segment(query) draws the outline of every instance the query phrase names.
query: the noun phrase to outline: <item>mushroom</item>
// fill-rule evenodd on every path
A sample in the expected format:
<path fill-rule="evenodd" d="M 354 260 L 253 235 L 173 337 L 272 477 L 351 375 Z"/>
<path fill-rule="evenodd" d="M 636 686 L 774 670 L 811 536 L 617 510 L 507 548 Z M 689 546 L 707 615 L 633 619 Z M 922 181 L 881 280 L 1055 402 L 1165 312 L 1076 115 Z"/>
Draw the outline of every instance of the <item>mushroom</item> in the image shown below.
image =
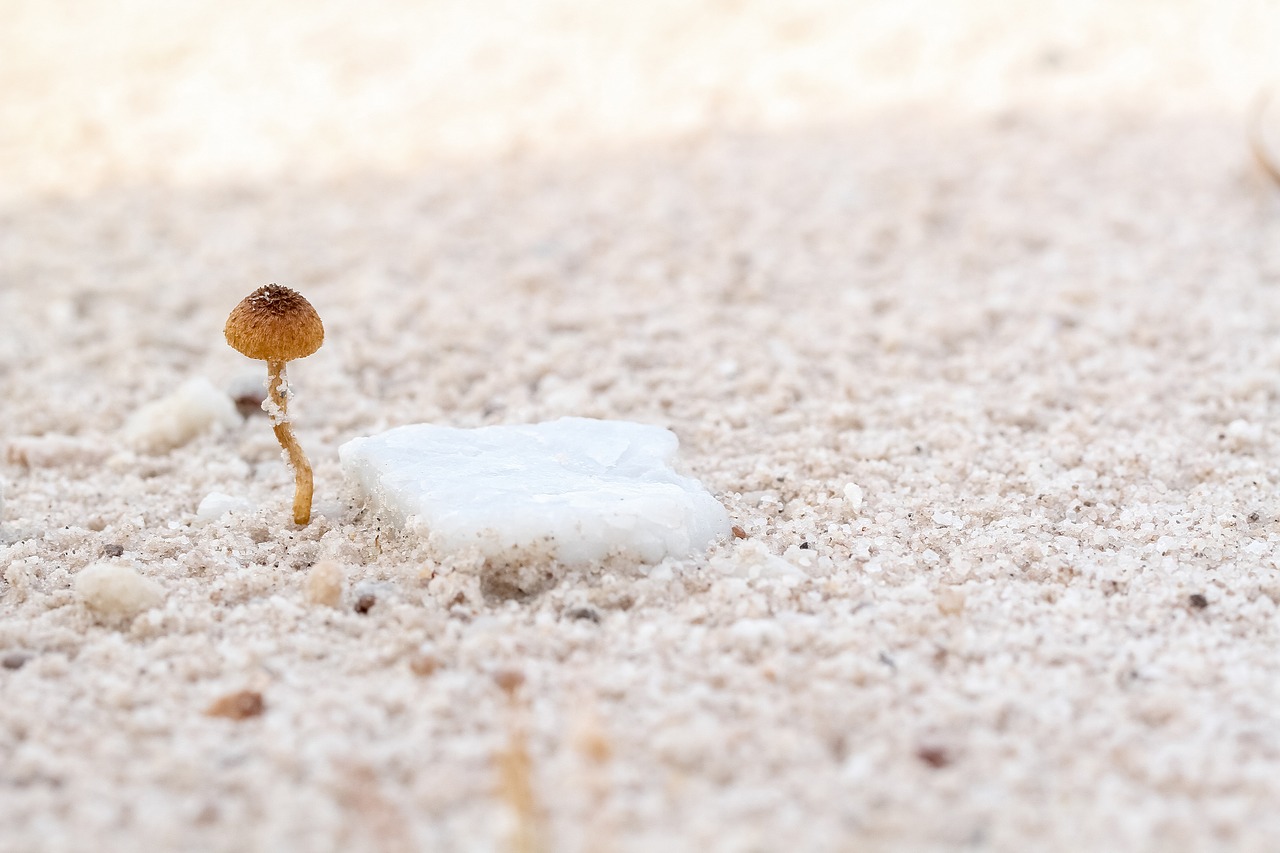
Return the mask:
<path fill-rule="evenodd" d="M 272 421 L 275 434 L 295 474 L 294 522 L 300 525 L 309 524 L 313 491 L 312 469 L 291 428 L 287 411 L 288 386 L 285 371 L 285 362 L 311 355 L 322 345 L 324 337 L 323 324 L 313 306 L 295 290 L 275 284 L 269 284 L 259 288 L 240 302 L 232 311 L 223 330 L 228 344 L 246 356 L 267 361 L 268 376 L 267 383 L 268 397 L 262 404 Z"/>

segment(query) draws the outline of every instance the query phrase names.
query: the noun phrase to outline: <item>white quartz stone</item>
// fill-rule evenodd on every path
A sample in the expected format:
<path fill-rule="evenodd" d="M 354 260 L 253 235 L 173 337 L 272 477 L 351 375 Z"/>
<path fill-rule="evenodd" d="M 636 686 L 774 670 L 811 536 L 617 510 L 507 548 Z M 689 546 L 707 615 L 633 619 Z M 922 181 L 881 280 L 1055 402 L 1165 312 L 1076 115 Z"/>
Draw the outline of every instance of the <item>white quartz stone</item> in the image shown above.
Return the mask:
<path fill-rule="evenodd" d="M 170 394 L 142 406 L 128 419 L 123 429 L 125 440 L 135 448 L 150 452 L 166 452 L 186 444 L 201 434 L 218 427 L 233 428 L 242 422 L 233 401 L 202 376 L 183 382 Z"/>
<path fill-rule="evenodd" d="M 74 587 L 76 597 L 92 612 L 107 621 L 127 620 L 145 610 L 159 605 L 165 599 L 164 590 L 158 583 L 142 576 L 132 566 L 115 563 L 101 563 L 86 567 L 75 576 Z"/>
<path fill-rule="evenodd" d="M 201 521 L 212 521 L 229 512 L 253 512 L 254 506 L 248 500 L 218 492 L 211 492 L 202 499 L 196 511 L 196 518 Z"/>
<path fill-rule="evenodd" d="M 699 483 L 672 470 L 679 442 L 669 429 L 629 422 L 566 418 L 549 423 L 461 429 L 422 424 L 399 427 L 372 437 L 353 439 L 339 449 L 345 475 L 365 500 L 389 522 L 430 537 L 432 543 L 446 553 L 474 548 L 491 561 L 510 562 L 549 557 L 568 565 L 584 565 L 615 554 L 649 563 L 699 553 L 731 530 L 725 508 Z"/>

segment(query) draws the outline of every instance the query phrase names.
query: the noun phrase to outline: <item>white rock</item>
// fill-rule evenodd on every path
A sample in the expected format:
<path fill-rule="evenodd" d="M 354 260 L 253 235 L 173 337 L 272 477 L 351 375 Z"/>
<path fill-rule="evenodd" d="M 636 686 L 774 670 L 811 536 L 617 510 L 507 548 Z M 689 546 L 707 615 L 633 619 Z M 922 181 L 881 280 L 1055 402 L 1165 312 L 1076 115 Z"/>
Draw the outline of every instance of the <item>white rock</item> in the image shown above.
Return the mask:
<path fill-rule="evenodd" d="M 255 506 L 247 500 L 218 492 L 212 492 L 205 496 L 201 501 L 196 511 L 197 519 L 203 521 L 212 521 L 229 512 L 252 512 Z"/>
<path fill-rule="evenodd" d="M 124 438 L 134 448 L 150 452 L 168 451 L 187 443 L 199 435 L 218 426 L 233 427 L 242 422 L 234 403 L 228 395 L 214 387 L 207 379 L 197 377 L 185 382 L 169 395 L 140 407 L 128 420 L 123 429 Z"/>
<path fill-rule="evenodd" d="M 344 585 L 344 574 L 340 565 L 332 560 L 320 560 L 310 569 L 305 584 L 306 597 L 311 603 L 332 607 L 340 606 Z"/>
<path fill-rule="evenodd" d="M 964 520 L 959 516 L 954 513 L 939 510 L 932 515 L 933 522 L 939 526 L 960 529 L 964 528 Z"/>
<path fill-rule="evenodd" d="M 125 620 L 161 603 L 165 597 L 161 585 L 143 577 L 132 567 L 116 563 L 103 563 L 86 567 L 75 576 L 74 590 L 77 597 L 92 613 L 105 620 Z"/>
<path fill-rule="evenodd" d="M 431 537 L 433 544 L 447 552 L 474 548 L 491 560 L 507 562 L 547 556 L 569 565 L 584 565 L 616 553 L 648 563 L 696 554 L 730 532 L 729 518 L 723 507 L 696 480 L 678 475 L 670 466 L 678 450 L 678 438 L 667 429 L 635 423 L 577 418 L 539 424 L 459 429 L 422 424 L 400 427 L 373 437 L 352 439 L 339 450 L 347 480 L 390 522 Z"/>
<path fill-rule="evenodd" d="M 1224 433 L 1227 445 L 1231 450 L 1243 450 L 1260 443 L 1265 438 L 1265 431 L 1261 424 L 1253 424 L 1240 418 L 1228 423 Z"/>
<path fill-rule="evenodd" d="M 864 497 L 862 489 L 856 484 L 851 483 L 844 486 L 843 491 L 847 505 L 852 509 L 857 509 L 861 507 L 863 503 Z"/>

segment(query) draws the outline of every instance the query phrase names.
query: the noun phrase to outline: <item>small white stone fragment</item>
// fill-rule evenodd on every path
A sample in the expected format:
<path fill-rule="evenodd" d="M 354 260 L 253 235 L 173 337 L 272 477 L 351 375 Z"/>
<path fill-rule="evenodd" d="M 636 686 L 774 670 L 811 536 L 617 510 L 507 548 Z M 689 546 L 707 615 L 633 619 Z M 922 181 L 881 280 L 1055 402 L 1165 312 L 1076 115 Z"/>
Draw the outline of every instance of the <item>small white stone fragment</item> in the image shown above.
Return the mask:
<path fill-rule="evenodd" d="M 856 484 L 851 483 L 844 486 L 843 492 L 846 502 L 850 509 L 857 509 L 861 507 L 863 503 L 864 497 L 862 489 Z"/>
<path fill-rule="evenodd" d="M 1228 448 L 1234 450 L 1245 450 L 1262 442 L 1265 436 L 1265 431 L 1261 425 L 1251 423 L 1242 419 L 1236 419 L 1228 424 L 1223 434 Z"/>
<path fill-rule="evenodd" d="M 942 527 L 949 527 L 961 530 L 964 526 L 964 520 L 959 516 L 954 513 L 939 510 L 932 515 L 932 519 L 935 524 Z"/>
<path fill-rule="evenodd" d="M 532 557 L 553 558 L 567 565 L 585 565 L 615 554 L 647 563 L 693 555 L 731 532 L 727 512 L 701 484 L 672 470 L 679 440 L 668 429 L 635 423 L 577 418 L 539 424 L 457 429 L 423 424 L 400 427 L 373 437 L 353 439 L 339 449 L 345 475 L 365 500 L 392 523 L 429 536 L 435 546 L 446 552 L 476 551 L 493 561 L 516 562 Z"/>
<path fill-rule="evenodd" d="M 196 518 L 201 521 L 212 521 L 229 512 L 252 512 L 255 506 L 247 500 L 218 492 L 212 492 L 205 496 L 201 501 L 196 511 Z"/>
<path fill-rule="evenodd" d="M 309 571 L 306 583 L 306 596 L 309 602 L 323 606 L 338 607 L 341 601 L 344 577 L 342 569 L 334 560 L 320 560 Z"/>
<path fill-rule="evenodd" d="M 75 576 L 74 589 L 76 596 L 91 612 L 104 621 L 120 621 L 129 619 L 146 610 L 160 604 L 164 598 L 163 588 L 154 581 L 144 578 L 131 566 L 118 563 L 102 563 L 86 567 Z"/>
<path fill-rule="evenodd" d="M 124 438 L 135 449 L 150 452 L 164 452 L 186 444 L 197 436 L 218 426 L 233 427 L 241 422 L 234 403 L 228 395 L 214 387 L 208 380 L 198 377 L 184 382 L 173 393 L 140 407 L 128 420 L 123 429 Z"/>

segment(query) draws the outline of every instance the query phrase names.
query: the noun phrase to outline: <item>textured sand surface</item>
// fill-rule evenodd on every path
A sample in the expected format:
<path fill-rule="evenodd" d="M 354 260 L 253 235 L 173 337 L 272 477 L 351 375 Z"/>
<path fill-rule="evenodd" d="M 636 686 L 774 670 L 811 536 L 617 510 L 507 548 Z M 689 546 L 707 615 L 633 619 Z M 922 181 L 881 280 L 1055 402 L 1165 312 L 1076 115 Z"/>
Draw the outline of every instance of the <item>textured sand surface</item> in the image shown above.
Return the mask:
<path fill-rule="evenodd" d="M 715 3 L 73 3 L 17 1 L 0 8 L 0 728 L 0 850 L 408 851 L 413 850 L 1273 850 L 1280 847 L 1280 429 L 1280 196 L 1250 162 L 1243 135 L 1249 99 L 1275 76 L 1280 10 L 1265 3 Z M 497 572 L 384 530 L 345 493 L 335 449 L 349 438 L 420 420 L 461 427 L 566 416 L 626 418 L 670 427 L 681 437 L 684 466 L 722 500 L 747 536 L 690 561 L 570 570 L 535 564 Z M 326 320 L 327 345 L 293 366 L 295 426 L 316 467 L 316 519 L 303 529 L 288 523 L 292 481 L 261 415 L 167 446 L 134 441 L 129 416 L 199 376 L 221 389 L 252 388 L 266 373 L 222 342 L 222 322 L 240 297 L 270 280 L 300 288 Z M 195 510 L 214 491 L 255 507 L 206 522 Z"/>

